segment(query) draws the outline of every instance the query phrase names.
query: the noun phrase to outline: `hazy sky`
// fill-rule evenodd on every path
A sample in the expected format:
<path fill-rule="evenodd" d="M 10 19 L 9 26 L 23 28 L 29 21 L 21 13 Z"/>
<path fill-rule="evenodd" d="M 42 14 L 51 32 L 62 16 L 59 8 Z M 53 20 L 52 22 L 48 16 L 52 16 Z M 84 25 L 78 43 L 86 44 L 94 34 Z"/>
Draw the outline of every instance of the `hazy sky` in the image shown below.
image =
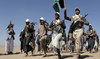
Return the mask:
<path fill-rule="evenodd" d="M 39 19 L 40 17 L 44 17 L 49 24 L 50 24 L 51 21 L 55 19 L 54 14 L 55 12 L 52 6 L 53 6 L 53 4 L 54 0 L 0 0 L 0 45 L 4 45 L 5 43 L 6 37 L 7 39 L 6 27 L 8 26 L 10 19 L 14 25 L 14 29 L 16 33 L 15 38 L 15 42 L 14 40 L 15 45 L 19 45 L 20 44 L 19 37 L 20 32 L 21 32 L 25 25 L 25 21 L 27 18 L 30 19 L 31 22 L 37 22 L 37 26 L 36 24 L 35 28 L 37 31 L 37 27 L 39 24 Z M 76 7 L 80 8 L 81 12 L 81 15 L 83 15 L 87 13 L 88 13 L 88 16 L 86 18 L 92 25 L 93 27 L 97 32 L 100 37 L 100 27 L 99 29 L 100 23 L 100 19 L 99 21 L 100 15 L 100 0 L 64 0 L 66 1 L 65 4 L 66 2 L 67 12 L 68 16 L 70 17 L 74 15 L 75 15 L 74 10 Z M 65 21 L 66 25 L 66 33 L 68 32 L 69 26 L 70 25 L 70 21 Z M 62 9 L 60 13 L 61 19 L 64 19 L 64 9 Z M 85 27 L 86 31 L 88 28 L 86 25 Z"/>

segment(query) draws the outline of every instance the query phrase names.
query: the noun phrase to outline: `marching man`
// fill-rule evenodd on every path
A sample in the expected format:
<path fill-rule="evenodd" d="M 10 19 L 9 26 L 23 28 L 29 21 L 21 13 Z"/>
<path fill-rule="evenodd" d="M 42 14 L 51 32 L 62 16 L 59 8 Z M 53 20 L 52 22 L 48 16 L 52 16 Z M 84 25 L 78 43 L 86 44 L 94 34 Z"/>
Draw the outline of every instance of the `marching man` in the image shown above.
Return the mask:
<path fill-rule="evenodd" d="M 64 21 L 60 20 L 60 14 L 61 13 L 57 12 L 55 14 L 55 20 L 52 21 L 49 27 L 49 30 L 53 31 L 52 32 L 52 40 L 50 44 L 50 45 L 54 47 L 55 50 L 53 51 L 56 52 L 58 55 L 58 59 L 61 59 L 60 48 L 60 39 L 62 39 L 63 34 L 64 30 L 62 29 L 65 29 Z"/>
<path fill-rule="evenodd" d="M 86 17 L 81 16 L 80 13 L 80 9 L 79 8 L 75 8 L 75 16 L 69 17 L 67 16 L 66 12 L 66 8 L 65 6 L 64 13 L 64 18 L 67 20 L 71 21 L 71 25 L 70 26 L 72 30 L 73 35 L 72 35 L 75 41 L 75 49 L 77 53 L 77 55 L 76 53 L 78 59 L 80 56 L 80 47 L 81 41 L 80 43 L 81 39 L 82 35 L 83 35 L 84 29 L 84 24 L 87 25 L 89 25 L 89 22 L 84 18 Z"/>
<path fill-rule="evenodd" d="M 43 17 L 41 17 L 40 20 L 40 26 L 39 24 L 38 28 L 35 38 L 34 36 L 35 40 L 37 36 L 40 35 L 40 40 L 39 38 L 40 46 L 43 53 L 44 51 L 44 56 L 42 57 L 46 57 L 47 56 L 46 51 L 46 46 L 45 48 L 47 37 L 47 28 L 45 24 L 45 21 Z"/>
<path fill-rule="evenodd" d="M 10 23 L 7 28 L 7 32 L 8 36 L 6 42 L 5 51 L 9 54 L 13 54 L 14 42 L 15 37 L 14 39 L 14 37 L 15 33 L 13 29 L 14 24 L 12 24 Z"/>

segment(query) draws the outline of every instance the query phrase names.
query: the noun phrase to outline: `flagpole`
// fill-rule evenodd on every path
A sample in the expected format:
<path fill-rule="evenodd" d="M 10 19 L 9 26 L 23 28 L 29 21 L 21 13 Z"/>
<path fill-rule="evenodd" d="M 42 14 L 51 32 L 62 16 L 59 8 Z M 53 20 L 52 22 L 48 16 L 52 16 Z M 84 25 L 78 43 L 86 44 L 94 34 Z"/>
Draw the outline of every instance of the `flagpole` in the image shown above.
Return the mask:
<path fill-rule="evenodd" d="M 10 24 L 12 24 L 12 21 L 10 19 Z"/>
<path fill-rule="evenodd" d="M 64 1 L 64 8 L 66 8 L 65 0 Z"/>

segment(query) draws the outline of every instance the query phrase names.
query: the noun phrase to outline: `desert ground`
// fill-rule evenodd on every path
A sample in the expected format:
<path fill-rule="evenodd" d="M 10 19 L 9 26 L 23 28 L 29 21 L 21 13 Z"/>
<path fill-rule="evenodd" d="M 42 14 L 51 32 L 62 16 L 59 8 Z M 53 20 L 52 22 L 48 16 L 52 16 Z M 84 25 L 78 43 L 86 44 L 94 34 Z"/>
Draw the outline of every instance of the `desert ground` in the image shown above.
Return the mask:
<path fill-rule="evenodd" d="M 20 46 L 15 46 L 14 48 L 14 52 L 12 53 L 15 53 L 11 55 L 7 55 L 7 53 L 5 51 L 5 46 L 0 46 L 0 59 L 57 59 L 57 56 L 54 55 L 54 53 L 50 52 L 47 53 L 47 57 L 43 57 L 42 54 L 40 54 L 35 50 L 33 55 L 31 55 L 31 52 L 30 52 L 28 57 L 25 57 L 25 53 L 20 53 Z M 100 51 L 96 53 L 92 53 L 86 52 L 81 53 L 80 59 L 100 59 Z M 74 53 L 64 52 L 61 53 L 63 59 L 75 59 L 76 58 Z"/>

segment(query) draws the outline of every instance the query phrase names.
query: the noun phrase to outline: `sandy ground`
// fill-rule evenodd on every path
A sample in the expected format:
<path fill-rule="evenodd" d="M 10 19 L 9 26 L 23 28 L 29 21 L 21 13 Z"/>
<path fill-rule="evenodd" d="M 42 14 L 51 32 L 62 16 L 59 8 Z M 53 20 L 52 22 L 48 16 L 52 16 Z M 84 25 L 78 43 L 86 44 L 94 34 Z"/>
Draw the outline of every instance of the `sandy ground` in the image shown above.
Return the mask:
<path fill-rule="evenodd" d="M 5 47 L 4 46 L 0 46 L 0 59 L 57 59 L 57 55 L 56 57 L 52 52 L 47 53 L 48 56 L 46 57 L 42 57 L 42 55 L 38 55 L 40 54 L 35 51 L 34 50 L 34 54 L 32 56 L 30 52 L 28 57 L 25 57 L 25 53 L 20 53 L 20 47 L 19 46 L 15 46 L 14 49 L 14 54 L 12 55 L 7 55 L 5 51 Z M 88 53 L 90 52 L 81 53 L 81 58 L 79 59 L 100 59 L 100 51 L 96 53 Z M 75 54 L 74 53 L 70 53 L 64 52 L 62 53 L 61 54 L 63 59 L 76 59 Z"/>

